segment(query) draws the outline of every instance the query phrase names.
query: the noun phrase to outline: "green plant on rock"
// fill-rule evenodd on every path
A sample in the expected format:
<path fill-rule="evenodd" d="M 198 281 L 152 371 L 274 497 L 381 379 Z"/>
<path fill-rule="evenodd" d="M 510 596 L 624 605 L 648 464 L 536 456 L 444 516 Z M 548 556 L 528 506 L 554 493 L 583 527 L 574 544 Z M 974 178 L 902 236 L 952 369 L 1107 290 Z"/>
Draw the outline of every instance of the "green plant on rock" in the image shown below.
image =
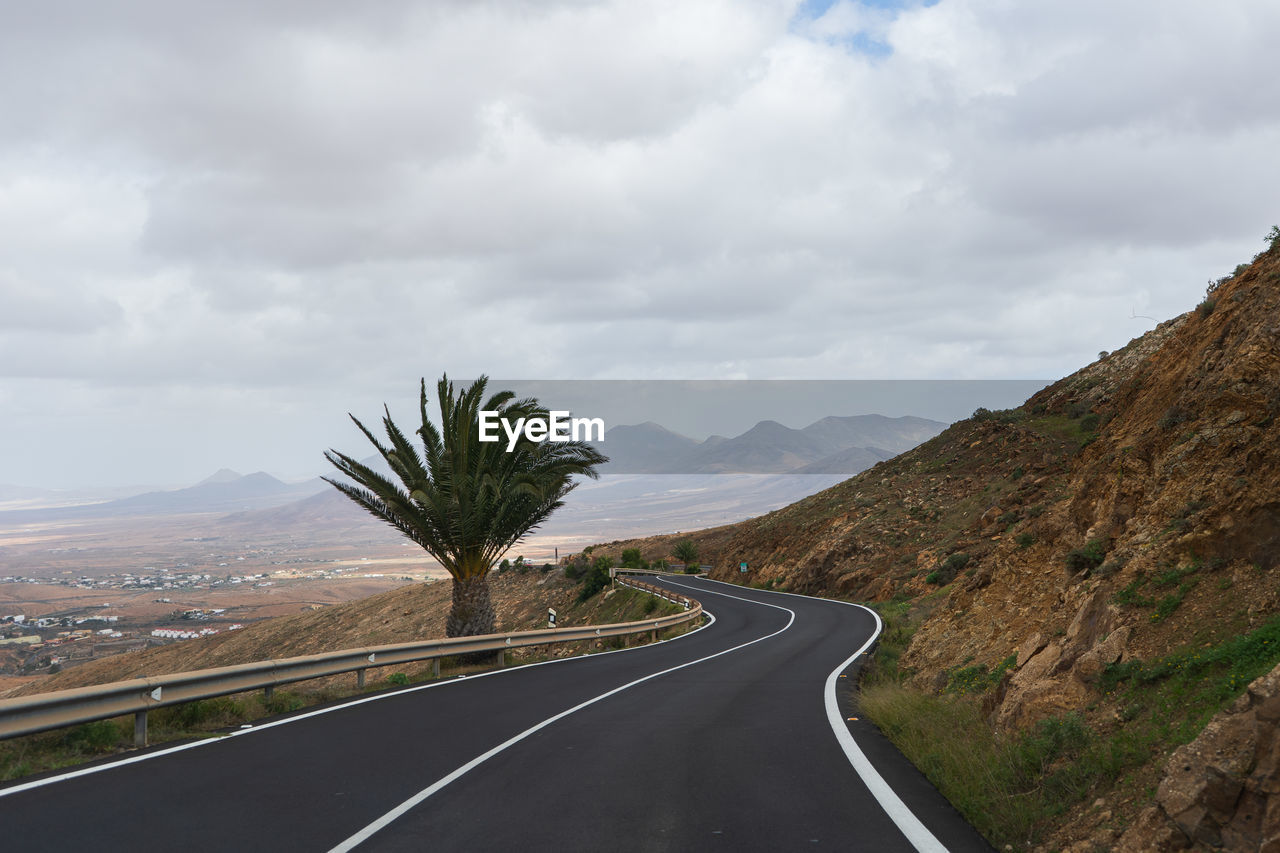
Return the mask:
<path fill-rule="evenodd" d="M 1080 548 L 1072 549 L 1065 558 L 1067 568 L 1074 572 L 1089 571 L 1100 566 L 1105 559 L 1107 548 L 1106 540 L 1099 539 L 1093 539 Z"/>

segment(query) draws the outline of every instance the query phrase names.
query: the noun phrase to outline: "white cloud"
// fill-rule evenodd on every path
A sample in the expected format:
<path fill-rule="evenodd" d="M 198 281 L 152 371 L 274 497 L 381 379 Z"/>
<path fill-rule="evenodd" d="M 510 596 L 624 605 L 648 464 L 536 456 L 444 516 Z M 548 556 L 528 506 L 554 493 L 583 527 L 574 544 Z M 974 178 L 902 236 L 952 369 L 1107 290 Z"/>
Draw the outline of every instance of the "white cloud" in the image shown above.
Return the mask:
<path fill-rule="evenodd" d="M 411 396 L 418 377 L 442 372 L 537 377 L 1059 376 L 1150 326 L 1193 305 L 1204 284 L 1253 254 L 1277 213 L 1280 83 L 1270 69 L 1280 10 L 1269 2 L 1014 3 L 949 0 L 888 11 L 845 0 L 811 21 L 791 2 L 441 4 L 225 3 L 209 14 L 143 1 L 8 8 L 0 21 L 0 227 L 0 388 L 12 430 L 34 442 L 101 419 L 76 452 L 106 456 L 140 406 L 161 423 L 212 422 L 198 464 L 250 468 L 234 456 L 255 456 L 254 417 L 338 422 L 356 403 Z M 5 479 L 35 481 L 44 475 L 26 447 L 0 456 Z M 316 454 L 308 448 L 281 467 L 296 471 Z"/>

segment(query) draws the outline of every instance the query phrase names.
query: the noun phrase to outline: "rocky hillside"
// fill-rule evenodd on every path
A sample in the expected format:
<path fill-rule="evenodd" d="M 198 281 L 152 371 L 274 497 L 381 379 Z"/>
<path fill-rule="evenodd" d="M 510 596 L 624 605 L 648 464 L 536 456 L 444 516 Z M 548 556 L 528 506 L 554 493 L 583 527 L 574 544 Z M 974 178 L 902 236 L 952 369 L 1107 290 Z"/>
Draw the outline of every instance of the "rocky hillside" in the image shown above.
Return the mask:
<path fill-rule="evenodd" d="M 1191 649 L 1215 650 L 1266 625 L 1280 610 L 1280 274 L 1280 238 L 1271 248 L 1212 287 L 1202 304 L 1038 393 L 1016 410 L 977 413 L 927 443 L 794 505 L 743 523 L 711 530 L 603 546 L 608 552 L 638 546 L 649 560 L 669 556 L 677 540 L 690 537 L 720 579 L 864 600 L 920 603 L 928 613 L 900 661 L 918 689 L 944 692 L 963 668 L 997 674 L 983 708 L 996 731 L 1026 731 L 1041 721 L 1075 713 L 1106 737 L 1148 712 L 1138 701 L 1121 708 L 1125 672 Z M 1189 738 L 1186 727 L 1205 724 L 1193 702 L 1156 745 L 1149 765 L 1134 772 L 1154 788 L 1169 745 Z M 1089 837 L 1087 808 L 1064 817 L 1060 839 Z M 1118 814 L 1107 808 L 1108 819 L 1122 825 L 1143 804 L 1139 794 Z"/>

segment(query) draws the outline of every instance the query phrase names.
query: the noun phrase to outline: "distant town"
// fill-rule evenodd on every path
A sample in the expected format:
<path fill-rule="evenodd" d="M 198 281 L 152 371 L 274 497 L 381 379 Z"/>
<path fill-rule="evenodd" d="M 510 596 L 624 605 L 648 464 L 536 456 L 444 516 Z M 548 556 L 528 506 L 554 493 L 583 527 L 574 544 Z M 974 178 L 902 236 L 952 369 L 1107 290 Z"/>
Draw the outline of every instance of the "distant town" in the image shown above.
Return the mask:
<path fill-rule="evenodd" d="M 363 571 L 359 566 L 334 566 L 330 567 L 239 573 L 184 572 L 179 569 L 145 567 L 135 572 L 123 571 L 96 578 L 83 575 L 53 578 L 16 575 L 0 576 L 0 584 L 20 584 L 104 593 L 103 599 L 60 598 L 56 592 L 40 601 L 56 600 L 65 607 L 53 612 L 12 612 L 0 616 L 0 671 L 15 675 L 52 673 L 74 663 L 174 642 L 199 640 L 245 627 L 244 613 L 253 609 L 252 605 L 224 606 L 187 606 L 182 599 L 201 598 L 212 591 L 255 591 L 260 595 L 279 585 L 293 586 L 306 582 L 363 579 L 404 582 L 423 579 L 414 576 Z M 128 593 L 129 603 L 111 600 L 110 593 Z M 139 607 L 139 593 L 164 593 L 142 600 L 147 606 Z M 302 610 L 323 607 L 326 603 L 301 604 Z M 18 606 L 10 602 L 4 609 L 11 612 Z"/>

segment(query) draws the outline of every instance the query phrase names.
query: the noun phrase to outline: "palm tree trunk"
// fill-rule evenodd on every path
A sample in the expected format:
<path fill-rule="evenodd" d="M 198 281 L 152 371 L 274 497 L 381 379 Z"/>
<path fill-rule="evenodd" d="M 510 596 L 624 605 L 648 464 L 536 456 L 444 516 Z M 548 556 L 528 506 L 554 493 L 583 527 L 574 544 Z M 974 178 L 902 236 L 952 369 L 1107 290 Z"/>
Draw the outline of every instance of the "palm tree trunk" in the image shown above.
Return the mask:
<path fill-rule="evenodd" d="M 491 602 L 487 576 L 482 574 L 474 577 L 453 580 L 452 593 L 452 607 L 447 620 L 446 629 L 446 636 L 451 637 L 471 636 L 495 633 L 495 612 Z"/>

